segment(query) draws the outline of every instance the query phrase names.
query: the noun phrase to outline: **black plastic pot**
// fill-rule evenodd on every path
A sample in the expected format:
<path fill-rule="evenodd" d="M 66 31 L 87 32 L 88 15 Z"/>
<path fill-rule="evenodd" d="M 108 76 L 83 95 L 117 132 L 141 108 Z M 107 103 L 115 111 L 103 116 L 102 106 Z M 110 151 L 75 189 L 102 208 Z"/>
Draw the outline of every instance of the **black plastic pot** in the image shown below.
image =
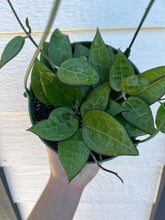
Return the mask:
<path fill-rule="evenodd" d="M 50 113 L 54 108 L 45 105 L 39 102 L 35 97 L 32 91 L 31 87 L 30 86 L 29 95 L 29 103 L 28 101 L 29 114 L 32 125 L 33 125 L 39 121 L 37 118 L 38 111 L 42 110 L 43 107 L 43 111 L 44 111 L 48 112 L 40 117 L 43 118 L 39 120 L 47 119 Z M 58 151 L 58 142 L 53 141 L 49 141 L 45 140 L 42 138 L 40 138 L 43 143 L 52 150 L 57 153 Z M 104 162 L 116 158 L 116 156 L 102 156 L 102 159 L 100 159 L 99 155 L 98 155 L 94 153 L 99 163 L 100 162 Z M 135 74 L 140 74 L 139 70 L 138 69 L 135 65 L 136 64 L 132 63 L 129 59 L 129 61 L 133 67 L 135 71 Z M 91 44 L 91 42 L 87 42 L 86 41 L 82 42 L 78 42 L 85 46 L 89 48 L 90 48 Z M 89 158 L 88 161 L 88 163 L 95 163 L 92 158 Z M 114 48 L 113 47 L 114 53 L 117 53 L 117 50 Z M 74 51 L 74 42 L 72 45 Z"/>

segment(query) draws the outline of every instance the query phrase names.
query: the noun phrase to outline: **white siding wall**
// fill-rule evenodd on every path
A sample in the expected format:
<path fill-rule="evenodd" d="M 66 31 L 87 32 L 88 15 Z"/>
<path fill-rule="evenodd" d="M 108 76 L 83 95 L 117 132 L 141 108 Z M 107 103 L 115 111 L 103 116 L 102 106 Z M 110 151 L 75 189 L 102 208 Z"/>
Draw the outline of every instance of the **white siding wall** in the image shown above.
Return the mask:
<path fill-rule="evenodd" d="M 28 114 L 27 100 L 23 96 L 23 78 L 29 62 L 35 49 L 31 43 L 27 40 L 24 50 L 12 61 L 0 71 L 0 120 L 1 124 L 0 135 L 0 166 L 4 166 L 14 201 L 18 203 L 23 220 L 25 219 L 33 207 L 44 187 L 49 177 L 49 169 L 46 151 L 44 144 L 35 136 L 25 130 L 31 126 Z M 114 220 L 148 220 L 152 205 L 156 199 L 162 170 L 165 163 L 165 135 L 160 134 L 149 142 L 139 145 L 140 156 L 136 157 L 119 157 L 114 160 L 105 163 L 104 166 L 118 172 L 124 180 L 124 185 L 114 176 L 100 171 L 90 184 L 86 188 L 81 199 L 80 204 L 73 220 L 89 220 L 93 219 Z M 98 1 L 63 0 L 55 23 L 53 27 L 58 27 L 70 36 L 71 41 L 86 40 L 92 40 L 94 36 L 96 27 L 101 28 L 101 32 L 105 42 L 123 50 L 127 47 L 133 35 L 135 29 L 147 5 L 148 1 L 144 0 L 96 0 Z M 132 49 L 131 58 L 141 71 L 161 65 L 165 65 L 165 5 L 164 0 L 157 0 L 154 5 L 144 25 L 145 28 L 141 31 Z M 12 1 L 22 20 L 28 16 L 34 33 L 33 36 L 37 42 L 39 42 L 47 20 L 50 8 L 52 4 L 52 0 L 43 1 L 41 0 L 14 0 Z M 1 0 L 0 5 L 0 54 L 6 43 L 21 30 L 10 10 L 6 0 Z M 153 106 L 153 111 L 157 106 Z"/>

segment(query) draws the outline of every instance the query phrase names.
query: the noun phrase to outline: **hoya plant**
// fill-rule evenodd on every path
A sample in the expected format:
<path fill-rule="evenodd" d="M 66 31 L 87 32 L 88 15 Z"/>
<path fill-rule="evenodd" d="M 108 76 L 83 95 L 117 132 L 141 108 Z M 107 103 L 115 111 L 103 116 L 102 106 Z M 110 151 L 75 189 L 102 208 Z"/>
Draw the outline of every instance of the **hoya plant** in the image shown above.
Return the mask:
<path fill-rule="evenodd" d="M 160 131 L 165 133 L 165 104 L 163 96 L 165 93 L 165 66 L 157 67 L 140 73 L 137 68 L 128 58 L 133 41 L 124 53 L 120 50 L 115 49 L 110 45 L 105 44 L 99 30 L 96 31 L 93 41 L 89 42 L 77 42 L 71 43 L 68 36 L 62 33 L 59 29 L 55 29 L 48 41 L 45 41 L 47 34 L 45 34 L 38 47 L 31 35 L 31 30 L 28 19 L 26 19 L 26 25 L 29 30 L 28 32 L 22 24 L 29 39 L 37 46 L 37 50 L 29 67 L 25 79 L 25 86 L 26 94 L 30 101 L 30 112 L 33 126 L 27 129 L 42 138 L 51 149 L 58 153 L 61 162 L 67 174 L 69 182 L 77 175 L 87 162 L 93 161 L 105 170 L 99 163 L 105 159 L 123 155 L 137 156 L 139 154 L 137 147 L 139 143 L 147 141 L 155 136 Z M 4 66 L 7 62 L 17 55 L 24 45 L 25 37 L 17 36 L 8 43 L 2 54 L 0 62 L 0 67 Z M 154 121 L 151 109 L 151 105 L 156 102 L 160 103 L 156 116 Z M 28 89 L 26 85 L 28 76 L 32 67 L 30 88 Z M 54 9 L 56 12 L 58 0 L 55 4 Z M 51 22 L 49 22 L 49 27 L 45 32 L 49 32 Z M 108 171 L 113 173 L 123 181 L 114 171 Z M 149 135 L 143 139 L 139 138 L 144 135 Z M 13 11 L 16 14 L 9 0 L 8 1 Z M 152 0 L 147 10 L 151 7 Z M 138 29 L 135 35 L 134 40 L 138 32 Z"/>

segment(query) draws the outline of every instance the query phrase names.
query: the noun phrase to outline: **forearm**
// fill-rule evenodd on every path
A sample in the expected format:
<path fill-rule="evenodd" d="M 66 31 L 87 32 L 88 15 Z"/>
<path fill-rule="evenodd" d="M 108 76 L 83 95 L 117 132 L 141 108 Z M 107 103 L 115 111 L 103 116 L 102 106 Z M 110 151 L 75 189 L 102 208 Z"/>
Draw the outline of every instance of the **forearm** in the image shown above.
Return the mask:
<path fill-rule="evenodd" d="M 82 192 L 82 190 L 77 188 L 73 188 L 73 186 L 63 181 L 51 176 L 46 187 L 43 192 L 40 198 L 34 208 L 28 219 L 29 220 L 46 220 L 44 219 L 51 220 L 71 220 L 73 217 L 79 202 Z"/>

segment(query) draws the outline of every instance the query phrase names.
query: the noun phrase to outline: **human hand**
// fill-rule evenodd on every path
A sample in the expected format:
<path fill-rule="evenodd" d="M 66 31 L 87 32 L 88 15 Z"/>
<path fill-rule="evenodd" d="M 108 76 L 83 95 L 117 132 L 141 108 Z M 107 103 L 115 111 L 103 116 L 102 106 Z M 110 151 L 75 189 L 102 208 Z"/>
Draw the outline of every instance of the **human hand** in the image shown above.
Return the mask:
<path fill-rule="evenodd" d="M 97 165 L 95 164 L 86 164 L 84 167 L 77 176 L 73 178 L 69 184 L 70 186 L 75 188 L 76 189 L 83 190 L 86 185 L 94 178 L 97 173 L 99 169 Z M 54 152 L 49 148 L 47 148 L 48 155 L 50 167 L 51 177 L 55 178 L 63 182 L 64 183 L 68 184 L 67 176 L 65 171 L 60 161 L 58 154 Z"/>
<path fill-rule="evenodd" d="M 48 182 L 44 190 L 39 199 L 27 220 L 43 220 L 47 219 L 52 220 L 56 219 L 57 220 L 72 220 L 75 212 L 79 203 L 82 192 L 84 188 L 93 178 L 97 174 L 99 167 L 95 164 L 86 164 L 77 176 L 68 184 L 68 181 L 66 173 L 59 159 L 58 154 L 52 151 L 51 149 L 47 148 L 48 155 L 50 166 L 50 177 Z"/>

